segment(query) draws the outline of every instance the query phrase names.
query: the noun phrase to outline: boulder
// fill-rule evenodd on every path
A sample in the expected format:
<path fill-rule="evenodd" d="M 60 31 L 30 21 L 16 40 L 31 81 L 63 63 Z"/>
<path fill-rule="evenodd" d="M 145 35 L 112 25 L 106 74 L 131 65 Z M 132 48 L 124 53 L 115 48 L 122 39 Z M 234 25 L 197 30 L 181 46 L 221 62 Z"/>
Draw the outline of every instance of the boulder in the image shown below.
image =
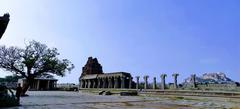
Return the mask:
<path fill-rule="evenodd" d="M 129 91 L 127 92 L 120 92 L 120 96 L 137 96 L 138 94 L 138 92 L 136 91 Z"/>

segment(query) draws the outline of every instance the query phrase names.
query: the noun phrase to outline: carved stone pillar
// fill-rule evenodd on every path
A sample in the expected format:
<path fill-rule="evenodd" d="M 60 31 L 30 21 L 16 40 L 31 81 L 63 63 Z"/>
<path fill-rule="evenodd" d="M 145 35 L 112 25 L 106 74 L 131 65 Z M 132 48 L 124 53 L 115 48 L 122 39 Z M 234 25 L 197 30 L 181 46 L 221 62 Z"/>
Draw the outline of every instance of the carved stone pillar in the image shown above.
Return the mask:
<path fill-rule="evenodd" d="M 97 88 L 101 88 L 101 87 L 100 84 L 101 86 L 101 82 L 100 78 L 97 78 L 98 84 L 97 83 Z"/>
<path fill-rule="evenodd" d="M 103 80 L 103 88 L 106 88 L 106 78 L 101 79 Z"/>
<path fill-rule="evenodd" d="M 82 88 L 82 81 L 79 77 L 79 88 Z"/>
<path fill-rule="evenodd" d="M 84 80 L 85 82 L 85 84 L 84 88 L 88 88 L 88 80 Z"/>
<path fill-rule="evenodd" d="M 54 81 L 54 88 L 57 88 L 57 81 Z"/>
<path fill-rule="evenodd" d="M 125 88 L 125 77 L 121 77 L 121 88 Z"/>
<path fill-rule="evenodd" d="M 165 78 L 167 75 L 166 74 L 162 74 L 161 77 L 161 89 L 164 90 L 166 88 L 165 83 Z"/>
<path fill-rule="evenodd" d="M 156 89 L 156 77 L 154 77 L 153 80 L 153 89 Z"/>
<path fill-rule="evenodd" d="M 139 89 L 139 82 L 140 76 L 136 76 L 136 89 Z"/>
<path fill-rule="evenodd" d="M 82 84 L 83 84 L 82 80 L 79 79 L 79 88 L 82 88 Z"/>
<path fill-rule="evenodd" d="M 92 85 L 93 83 L 92 88 L 96 88 L 96 81 L 94 80 L 92 80 Z"/>
<path fill-rule="evenodd" d="M 84 80 L 80 80 L 82 81 L 82 85 L 81 88 L 85 88 L 85 86 L 86 82 Z"/>
<path fill-rule="evenodd" d="M 177 80 L 177 76 L 179 76 L 179 74 L 175 73 L 176 74 L 172 74 L 172 75 L 174 79 L 174 88 L 177 89 L 178 87 Z"/>
<path fill-rule="evenodd" d="M 196 74 L 192 74 L 191 76 L 191 80 L 193 88 L 196 88 Z"/>
<path fill-rule="evenodd" d="M 132 77 L 129 77 L 129 89 L 133 88 L 132 87 Z"/>
<path fill-rule="evenodd" d="M 88 81 L 88 89 L 89 87 L 90 89 L 92 84 L 90 78 Z"/>
<path fill-rule="evenodd" d="M 144 76 L 143 78 L 145 83 L 144 84 L 144 89 L 148 89 L 148 80 L 149 76 Z"/>
<path fill-rule="evenodd" d="M 118 88 L 119 87 L 118 78 L 120 77 L 114 77 L 114 88 Z"/>
<path fill-rule="evenodd" d="M 110 76 L 108 79 L 108 88 L 112 88 L 112 78 Z"/>
<path fill-rule="evenodd" d="M 39 88 L 40 84 L 40 80 L 37 80 L 37 90 L 41 89 Z"/>

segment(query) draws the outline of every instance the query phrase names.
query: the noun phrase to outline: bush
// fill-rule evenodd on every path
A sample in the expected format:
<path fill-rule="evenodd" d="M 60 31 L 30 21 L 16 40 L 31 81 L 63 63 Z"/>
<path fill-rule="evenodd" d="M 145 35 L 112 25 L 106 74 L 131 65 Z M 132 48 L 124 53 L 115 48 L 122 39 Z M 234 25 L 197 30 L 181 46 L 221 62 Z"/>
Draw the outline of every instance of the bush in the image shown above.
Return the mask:
<path fill-rule="evenodd" d="M 0 107 L 4 107 L 17 106 L 19 105 L 18 101 L 16 100 L 14 96 L 12 96 L 12 97 L 8 95 L 3 95 L 5 96 L 1 96 L 0 99 Z"/>

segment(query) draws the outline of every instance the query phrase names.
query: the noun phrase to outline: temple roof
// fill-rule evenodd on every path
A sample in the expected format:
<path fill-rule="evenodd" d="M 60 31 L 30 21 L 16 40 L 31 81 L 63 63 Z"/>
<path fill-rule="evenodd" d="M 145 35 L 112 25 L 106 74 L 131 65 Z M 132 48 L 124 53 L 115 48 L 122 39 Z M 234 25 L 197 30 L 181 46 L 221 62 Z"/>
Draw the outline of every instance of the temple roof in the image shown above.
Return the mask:
<path fill-rule="evenodd" d="M 111 73 L 97 74 L 91 74 L 82 76 L 80 79 L 94 79 L 98 78 L 111 77 L 131 77 L 131 74 L 126 72 L 113 72 Z"/>

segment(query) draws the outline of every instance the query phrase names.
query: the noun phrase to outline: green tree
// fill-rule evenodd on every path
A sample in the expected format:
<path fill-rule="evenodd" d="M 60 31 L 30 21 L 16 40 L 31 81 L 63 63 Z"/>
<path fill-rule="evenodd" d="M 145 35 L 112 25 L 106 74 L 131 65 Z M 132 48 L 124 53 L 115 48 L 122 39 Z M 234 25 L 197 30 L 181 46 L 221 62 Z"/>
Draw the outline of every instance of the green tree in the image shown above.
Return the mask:
<path fill-rule="evenodd" d="M 74 67 L 74 66 L 69 60 L 65 59 L 60 60 L 58 57 L 60 55 L 58 52 L 57 48 L 48 48 L 47 45 L 41 43 L 33 40 L 26 44 L 26 45 L 25 49 L 20 48 L 11 46 L 13 47 L 0 46 L 0 68 L 7 71 L 11 72 L 15 74 L 20 75 L 25 78 L 26 78 L 27 82 L 23 86 L 23 94 L 25 94 L 29 87 L 33 82 L 34 78 L 38 76 L 49 74 L 50 75 L 54 74 L 60 76 L 64 76 L 66 71 L 70 72 Z"/>

